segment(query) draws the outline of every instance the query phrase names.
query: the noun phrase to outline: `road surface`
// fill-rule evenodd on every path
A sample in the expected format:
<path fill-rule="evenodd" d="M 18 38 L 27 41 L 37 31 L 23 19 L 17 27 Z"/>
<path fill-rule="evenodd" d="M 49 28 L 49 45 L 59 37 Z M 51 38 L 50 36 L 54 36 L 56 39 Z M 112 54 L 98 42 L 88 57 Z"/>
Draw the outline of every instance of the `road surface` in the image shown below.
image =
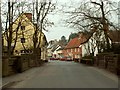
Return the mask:
<path fill-rule="evenodd" d="M 72 62 L 58 61 L 51 61 L 42 66 L 43 67 L 38 67 L 38 70 L 35 71 L 34 74 L 28 76 L 30 77 L 25 80 L 20 82 L 15 85 L 12 86 L 12 88 L 118 88 L 118 81 L 117 76 L 114 75 L 110 73 L 100 69 L 98 69 L 94 67 L 86 66 L 79 63 Z"/>

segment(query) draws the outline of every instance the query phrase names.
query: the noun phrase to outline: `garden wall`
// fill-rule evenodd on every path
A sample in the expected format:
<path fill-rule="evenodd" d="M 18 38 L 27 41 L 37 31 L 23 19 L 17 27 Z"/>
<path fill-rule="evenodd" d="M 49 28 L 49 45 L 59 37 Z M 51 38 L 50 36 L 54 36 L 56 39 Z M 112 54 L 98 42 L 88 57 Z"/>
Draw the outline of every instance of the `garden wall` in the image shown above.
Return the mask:
<path fill-rule="evenodd" d="M 94 65 L 100 68 L 102 68 L 114 73 L 118 75 L 120 75 L 120 54 L 108 53 L 102 53 L 98 54 L 95 58 L 94 63 Z"/>

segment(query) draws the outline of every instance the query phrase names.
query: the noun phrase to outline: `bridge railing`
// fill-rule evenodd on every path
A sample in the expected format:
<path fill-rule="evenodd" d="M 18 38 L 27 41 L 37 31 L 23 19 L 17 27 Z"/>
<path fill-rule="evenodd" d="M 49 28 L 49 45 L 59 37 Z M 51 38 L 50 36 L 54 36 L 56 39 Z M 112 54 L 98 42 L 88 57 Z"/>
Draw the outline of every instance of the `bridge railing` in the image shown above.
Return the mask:
<path fill-rule="evenodd" d="M 94 62 L 94 66 L 98 66 L 97 67 L 105 69 L 116 74 L 120 75 L 120 54 L 108 53 L 102 53 L 98 54 L 95 58 Z"/>
<path fill-rule="evenodd" d="M 35 59 L 34 60 L 34 55 L 32 54 L 22 54 L 24 55 L 16 56 L 12 56 L 9 58 L 6 56 L 2 56 L 2 76 L 5 77 L 3 76 L 8 76 L 13 74 L 22 72 L 27 70 L 31 68 L 36 66 Z M 38 60 L 41 61 L 41 59 Z"/>

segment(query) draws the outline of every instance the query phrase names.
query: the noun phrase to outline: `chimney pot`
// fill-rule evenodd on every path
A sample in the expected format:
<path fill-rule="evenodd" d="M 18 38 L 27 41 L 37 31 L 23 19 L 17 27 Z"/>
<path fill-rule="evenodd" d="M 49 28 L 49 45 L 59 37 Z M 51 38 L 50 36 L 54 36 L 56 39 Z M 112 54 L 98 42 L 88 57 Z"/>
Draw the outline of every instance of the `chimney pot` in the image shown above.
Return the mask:
<path fill-rule="evenodd" d="M 32 13 L 25 13 L 25 14 L 30 21 L 32 21 Z"/>

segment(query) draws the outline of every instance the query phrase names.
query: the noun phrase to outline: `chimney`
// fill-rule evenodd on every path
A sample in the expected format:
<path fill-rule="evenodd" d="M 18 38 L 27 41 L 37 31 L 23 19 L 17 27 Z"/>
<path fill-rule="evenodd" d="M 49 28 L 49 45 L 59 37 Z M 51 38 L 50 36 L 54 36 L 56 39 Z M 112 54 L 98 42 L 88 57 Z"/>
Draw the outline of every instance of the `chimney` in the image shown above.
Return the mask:
<path fill-rule="evenodd" d="M 26 17 L 31 21 L 32 21 L 32 13 L 25 13 Z"/>

